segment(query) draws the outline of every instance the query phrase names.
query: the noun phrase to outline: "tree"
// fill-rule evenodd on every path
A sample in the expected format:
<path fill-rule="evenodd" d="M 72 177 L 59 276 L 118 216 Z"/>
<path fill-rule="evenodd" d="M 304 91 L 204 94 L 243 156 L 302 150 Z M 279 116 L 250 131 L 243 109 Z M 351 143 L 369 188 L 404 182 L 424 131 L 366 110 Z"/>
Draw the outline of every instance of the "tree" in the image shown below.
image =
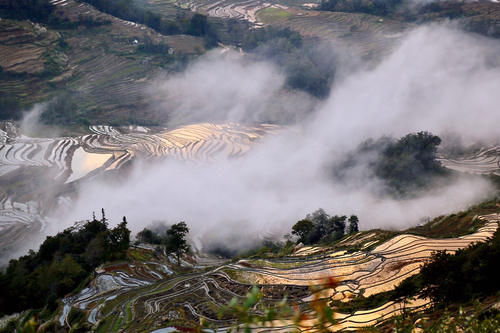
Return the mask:
<path fill-rule="evenodd" d="M 374 165 L 374 172 L 376 176 L 383 180 L 391 190 L 397 194 L 406 194 L 419 189 L 424 189 L 427 185 L 432 183 L 435 177 L 446 175 L 446 171 L 436 159 L 437 146 L 442 142 L 439 137 L 427 132 L 410 133 L 395 142 L 387 144 Z"/>
<path fill-rule="evenodd" d="M 337 240 L 343 237 L 345 233 L 346 221 L 347 217 L 345 216 L 335 216 L 331 218 L 330 217 L 329 221 L 333 228 L 328 234 L 328 236 L 333 237 L 333 240 Z"/>
<path fill-rule="evenodd" d="M 186 236 L 189 232 L 189 229 L 184 221 L 182 221 L 173 225 L 168 229 L 166 233 L 165 244 L 165 250 L 167 254 L 175 253 L 179 267 L 181 255 L 188 252 L 190 247 L 187 243 Z"/>
<path fill-rule="evenodd" d="M 142 243 L 155 244 L 162 244 L 164 241 L 163 237 L 158 234 L 158 233 L 151 230 L 147 228 L 144 228 L 143 230 L 138 233 L 136 237 L 138 241 Z"/>
<path fill-rule="evenodd" d="M 128 248 L 130 244 L 130 231 L 127 227 L 127 221 L 124 215 L 122 222 L 118 226 L 114 228 L 109 232 L 111 252 L 112 256 L 116 254 L 116 257 L 124 257 Z"/>
<path fill-rule="evenodd" d="M 292 227 L 292 235 L 298 236 L 299 237 L 298 241 L 303 243 L 305 242 L 307 237 L 313 229 L 314 225 L 310 220 L 304 219 L 299 221 Z"/>
<path fill-rule="evenodd" d="M 126 218 L 114 229 L 108 230 L 103 213 L 103 220 L 97 220 L 94 215 L 92 220 L 82 225 L 78 224 L 46 239 L 41 245 L 38 252 L 32 251 L 16 260 L 11 260 L 4 272 L 0 272 L 0 314 L 9 314 L 15 312 L 20 312 L 30 308 L 41 308 L 47 305 L 50 310 L 57 306 L 56 299 L 65 295 L 76 287 L 89 277 L 97 266 L 109 260 L 121 259 L 126 257 L 130 239 L 130 232 L 127 228 Z"/>
<path fill-rule="evenodd" d="M 348 233 L 351 234 L 359 232 L 359 220 L 357 216 L 355 215 L 351 215 L 348 221 L 349 223 L 348 229 Z"/>

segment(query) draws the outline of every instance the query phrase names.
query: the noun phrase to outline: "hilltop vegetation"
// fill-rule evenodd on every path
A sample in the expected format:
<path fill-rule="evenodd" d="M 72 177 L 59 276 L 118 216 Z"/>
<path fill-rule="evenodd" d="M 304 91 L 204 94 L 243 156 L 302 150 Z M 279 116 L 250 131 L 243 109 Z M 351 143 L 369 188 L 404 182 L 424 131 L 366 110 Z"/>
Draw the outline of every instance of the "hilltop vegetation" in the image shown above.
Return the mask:
<path fill-rule="evenodd" d="M 446 180 L 450 174 L 436 159 L 437 148 L 441 142 L 440 138 L 428 132 L 420 132 L 409 134 L 397 140 L 393 138 L 385 137 L 375 140 L 368 140 L 363 143 L 333 170 L 334 176 L 340 180 L 348 181 L 360 168 L 367 167 L 369 173 L 381 180 L 385 187 L 382 192 L 393 196 L 402 197 L 415 196 L 420 192 L 430 188 L 438 181 Z"/>
<path fill-rule="evenodd" d="M 431 296 L 437 309 L 447 306 L 468 305 L 473 300 L 481 300 L 498 292 L 495 278 L 494 265 L 499 259 L 500 232 L 496 231 L 492 242 L 473 245 L 452 255 L 441 252 L 433 256 L 431 261 L 425 265 L 420 274 L 410 277 L 393 290 L 379 293 L 369 297 L 357 296 L 347 302 L 333 301 L 322 293 L 338 286 L 338 281 L 330 279 L 323 284 L 310 287 L 309 293 L 315 297 L 312 303 L 303 303 L 293 308 L 286 299 L 282 301 L 285 291 L 278 291 L 278 285 L 264 285 L 252 288 L 248 285 L 239 285 L 234 281 L 223 282 L 221 276 L 213 275 L 208 281 L 217 281 L 225 288 L 229 288 L 233 300 L 221 308 L 207 305 L 203 300 L 203 294 L 197 294 L 197 301 L 189 297 L 182 301 L 194 302 L 200 309 L 229 323 L 238 323 L 242 325 L 261 323 L 276 325 L 278 319 L 286 319 L 297 325 L 311 325 L 300 318 L 317 318 L 325 328 L 337 322 L 333 312 L 350 313 L 363 309 L 370 310 L 392 301 L 405 303 L 408 299 L 417 295 Z M 32 308 L 44 309 L 24 313 L 18 321 L 10 321 L 3 331 L 16 328 L 60 329 L 65 332 L 67 327 L 60 327 L 54 319 L 60 312 L 53 312 L 58 306 L 60 297 L 76 293 L 90 282 L 89 277 L 100 262 L 110 262 L 105 274 L 112 274 L 111 267 L 136 266 L 139 262 L 130 262 L 131 266 L 124 264 L 129 241 L 129 233 L 125 221 L 112 230 L 107 227 L 107 219 L 103 216 L 101 220 L 94 219 L 46 239 L 38 251 L 11 262 L 6 272 L 0 275 L 2 292 L 0 299 L 1 310 L 7 313 Z M 295 244 L 289 245 L 278 261 L 260 260 L 248 260 L 247 266 L 252 270 L 263 266 L 285 271 L 299 265 L 314 265 L 319 261 L 328 260 L 331 242 L 347 232 L 355 238 L 359 222 L 356 216 L 351 216 L 346 231 L 346 216 L 330 216 L 322 210 L 318 210 L 293 226 L 294 235 L 310 240 L 319 233 L 323 233 L 319 240 L 319 246 L 324 246 L 325 255 L 298 257 L 293 255 Z M 72 329 L 115 331 L 120 328 L 135 329 L 141 327 L 141 318 L 127 319 L 127 325 L 123 326 L 113 308 L 117 303 L 103 302 L 105 316 L 94 326 L 88 323 L 86 313 L 76 309 L 70 311 L 67 321 Z M 187 250 L 185 237 L 189 230 L 187 224 L 180 222 L 159 233 L 146 228 L 137 235 L 138 241 L 156 244 L 164 244 L 168 252 L 178 257 Z M 192 275 L 199 284 L 196 270 L 190 269 L 191 275 L 177 274 L 171 278 L 161 279 L 146 289 L 135 288 L 118 291 L 118 298 L 105 293 L 104 298 L 121 302 L 131 297 L 147 298 L 148 293 L 155 290 L 166 296 L 171 287 L 176 286 L 175 290 L 190 290 L 186 282 Z M 456 314 L 454 325 L 473 324 L 486 332 L 499 321 L 496 313 L 476 310 L 473 316 L 465 318 Z M 411 332 L 415 325 L 416 318 L 409 312 L 401 317 L 383 322 L 383 327 L 371 328 L 375 332 L 382 332 L 387 328 L 396 328 L 402 332 Z M 425 328 L 424 332 L 454 332 L 450 323 L 446 324 L 447 313 L 439 312 L 439 317 L 419 323 L 419 327 Z M 193 318 L 184 316 L 184 321 L 178 318 L 172 321 L 179 328 L 215 328 L 210 321 L 194 321 L 198 326 L 192 326 Z M 133 254 L 146 265 L 151 260 L 146 250 Z M 210 290 L 209 294 L 220 302 L 221 289 Z M 488 212 L 496 206 L 496 201 L 482 207 Z M 349 250 L 356 251 L 356 256 L 364 255 L 359 246 Z M 214 266 L 214 271 L 201 270 L 202 275 L 217 272 Z M 457 295 L 456 288 L 465 288 L 464 293 Z M 300 228 L 304 221 L 313 228 Z M 133 311 L 144 311 L 136 305 Z M 286 286 L 288 292 L 292 292 L 291 286 Z M 174 309 L 181 305 L 174 302 Z M 406 264 L 395 262 L 402 267 Z"/>
<path fill-rule="evenodd" d="M 181 266 L 181 256 L 189 252 L 190 248 L 187 242 L 186 237 L 189 232 L 189 228 L 185 222 L 181 221 L 181 222 L 171 225 L 166 231 L 164 235 L 162 235 L 147 228 L 145 228 L 137 234 L 137 242 L 140 243 L 140 242 L 148 244 L 162 245 L 164 250 L 167 255 L 174 254 L 176 257 L 178 266 Z"/>
<path fill-rule="evenodd" d="M 340 239 L 346 234 L 346 226 L 347 216 L 329 216 L 323 209 L 319 209 L 316 211 L 307 215 L 305 219 L 298 221 L 292 228 L 292 235 L 298 236 L 298 242 L 305 244 L 330 243 Z M 359 218 L 355 215 L 351 215 L 348 220 L 349 224 L 347 228 L 347 233 L 350 234 L 355 233 L 359 231 Z"/>
<path fill-rule="evenodd" d="M 110 229 L 103 212 L 102 220 L 94 219 L 81 225 L 69 228 L 53 236 L 48 236 L 37 252 L 31 251 L 27 255 L 15 260 L 11 260 L 5 272 L 0 272 L 0 314 L 7 314 L 32 309 L 46 308 L 49 315 L 58 307 L 57 300 L 79 286 L 88 279 L 96 267 L 105 262 L 125 258 L 130 242 L 130 232 L 127 228 L 127 222 L 124 216 L 123 221 L 114 228 Z"/>

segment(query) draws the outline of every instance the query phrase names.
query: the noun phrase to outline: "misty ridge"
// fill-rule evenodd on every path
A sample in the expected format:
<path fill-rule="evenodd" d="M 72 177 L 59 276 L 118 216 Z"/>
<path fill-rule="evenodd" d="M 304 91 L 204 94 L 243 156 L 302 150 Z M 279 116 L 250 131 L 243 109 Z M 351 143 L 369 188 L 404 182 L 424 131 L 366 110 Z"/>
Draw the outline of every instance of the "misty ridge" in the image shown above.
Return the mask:
<path fill-rule="evenodd" d="M 407 34 L 393 51 L 372 67 L 346 63 L 346 57 L 337 56 L 339 67 L 328 98 L 321 100 L 303 92 L 284 89 L 286 75 L 272 62 L 245 56 L 232 51 L 216 49 L 193 63 L 184 72 L 167 79 L 159 77 L 149 88 L 152 107 L 159 111 L 168 109 L 171 114 L 171 125 L 202 121 L 231 122 L 266 121 L 285 124 L 279 134 L 264 138 L 243 157 L 235 159 L 220 157 L 210 162 L 180 162 L 172 160 L 151 163 L 136 161 L 122 181 L 95 180 L 82 184 L 72 208 L 60 209 L 53 215 L 64 216 L 63 223 L 48 226 L 48 233 L 53 233 L 89 216 L 89 212 L 104 207 L 113 222 L 126 214 L 132 232 L 138 232 L 153 221 L 187 221 L 194 241 L 201 247 L 221 243 L 230 248 L 247 247 L 257 239 L 273 235 L 282 236 L 298 220 L 321 207 L 330 214 L 345 213 L 360 216 L 360 229 L 381 228 L 406 228 L 417 224 L 430 217 L 453 212 L 490 197 L 495 191 L 485 178 L 459 175 L 439 181 L 412 196 L 384 195 L 386 184 L 369 170 L 374 156 L 352 153 L 369 139 L 377 140 L 383 137 L 398 139 L 409 133 L 427 131 L 442 138 L 444 147 L 448 137 L 467 145 L 478 142 L 492 144 L 500 142 L 497 96 L 500 89 L 500 50 L 498 44 L 486 38 L 469 34 L 449 25 L 430 25 L 417 28 Z M 333 176 L 335 169 L 348 158 L 355 159 L 354 167 L 340 177 Z"/>

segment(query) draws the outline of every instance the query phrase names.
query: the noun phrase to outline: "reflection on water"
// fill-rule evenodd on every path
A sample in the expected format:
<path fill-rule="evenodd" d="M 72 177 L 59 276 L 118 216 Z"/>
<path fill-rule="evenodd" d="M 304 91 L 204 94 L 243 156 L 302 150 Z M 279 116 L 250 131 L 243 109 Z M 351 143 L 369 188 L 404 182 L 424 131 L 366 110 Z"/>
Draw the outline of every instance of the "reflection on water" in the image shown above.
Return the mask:
<path fill-rule="evenodd" d="M 97 169 L 103 166 L 112 156 L 112 154 L 105 154 L 91 153 L 87 152 L 81 147 L 75 150 L 71 163 L 71 169 L 72 173 L 66 182 L 71 182 L 83 177 L 92 171 Z"/>

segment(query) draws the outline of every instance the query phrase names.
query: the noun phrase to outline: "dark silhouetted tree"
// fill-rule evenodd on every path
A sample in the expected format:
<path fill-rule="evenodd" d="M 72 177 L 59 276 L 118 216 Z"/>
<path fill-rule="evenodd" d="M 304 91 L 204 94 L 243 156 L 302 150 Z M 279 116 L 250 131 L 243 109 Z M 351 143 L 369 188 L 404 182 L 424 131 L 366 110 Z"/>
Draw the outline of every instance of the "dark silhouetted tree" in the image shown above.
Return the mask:
<path fill-rule="evenodd" d="M 186 223 L 183 221 L 173 225 L 168 229 L 166 233 L 165 244 L 165 250 L 168 255 L 172 253 L 176 255 L 178 265 L 180 266 L 180 260 L 181 256 L 189 251 L 189 246 L 187 243 L 186 237 L 189 232 L 189 228 L 188 228 Z"/>
<path fill-rule="evenodd" d="M 310 220 L 304 219 L 299 221 L 292 227 L 292 235 L 299 237 L 298 242 L 302 242 L 302 243 L 306 242 L 307 237 L 310 233 L 314 227 L 314 225 Z"/>
<path fill-rule="evenodd" d="M 359 231 L 359 220 L 357 216 L 355 215 L 351 215 L 348 221 L 349 222 L 348 231 L 349 234 L 356 233 Z"/>

